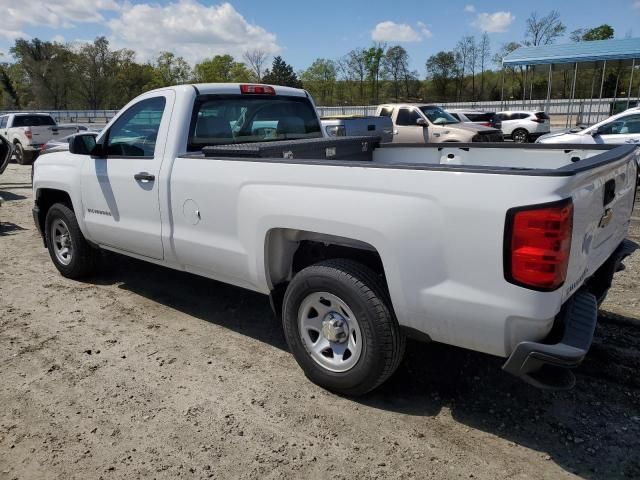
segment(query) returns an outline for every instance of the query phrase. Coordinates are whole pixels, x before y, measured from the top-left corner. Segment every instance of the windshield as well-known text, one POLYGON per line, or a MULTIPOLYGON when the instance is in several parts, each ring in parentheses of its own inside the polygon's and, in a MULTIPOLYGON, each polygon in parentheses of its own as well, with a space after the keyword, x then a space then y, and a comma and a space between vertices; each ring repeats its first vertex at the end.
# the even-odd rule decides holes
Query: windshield
POLYGON ((294 139, 319 138, 322 134, 315 110, 307 98, 297 97, 258 95, 211 95, 199 97, 195 102, 189 134, 188 151, 200 150, 205 146, 238 143, 247 143, 294 139))
POLYGON ((458 120, 448 113, 441 108, 436 106, 421 106, 420 109, 429 120, 432 123, 438 125, 442 125, 460 123, 458 120))

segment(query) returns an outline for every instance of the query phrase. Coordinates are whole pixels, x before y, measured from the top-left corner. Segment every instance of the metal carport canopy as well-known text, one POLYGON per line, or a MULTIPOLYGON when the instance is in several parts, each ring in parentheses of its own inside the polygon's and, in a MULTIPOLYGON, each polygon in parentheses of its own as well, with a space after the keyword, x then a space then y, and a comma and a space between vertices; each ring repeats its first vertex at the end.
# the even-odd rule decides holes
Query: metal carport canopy
POLYGON ((631 39, 613 40, 587 41, 566 44, 533 46, 519 48, 503 58, 503 66, 515 66, 538 65, 572 63, 593 62, 613 60, 628 60, 640 58, 640 38, 629 38, 631 39))

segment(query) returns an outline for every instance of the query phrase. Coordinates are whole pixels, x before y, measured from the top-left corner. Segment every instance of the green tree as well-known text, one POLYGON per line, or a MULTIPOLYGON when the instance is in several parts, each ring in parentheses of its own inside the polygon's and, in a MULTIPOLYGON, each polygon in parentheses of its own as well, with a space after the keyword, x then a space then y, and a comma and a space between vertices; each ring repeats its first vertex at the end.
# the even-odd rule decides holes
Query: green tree
POLYGON ((231 55, 217 55, 210 59, 206 59, 194 66, 194 75, 197 82, 209 83, 240 82, 246 82, 251 81, 253 77, 251 73, 243 63, 237 63, 231 55))
POLYGON ((135 53, 130 50, 121 50, 119 56, 117 70, 115 76, 110 99, 110 105, 115 108, 119 108, 135 97, 148 90, 153 83, 155 70, 151 63, 140 64, 135 61, 135 53))
POLYGON ((455 78, 457 72, 456 57, 454 51, 440 51, 434 55, 430 56, 426 62, 427 78, 430 79, 440 100, 446 100, 448 87, 455 78))
POLYGON ((300 78, 304 86, 312 95, 316 101, 323 105, 329 105, 333 103, 333 95, 337 74, 336 65, 334 61, 328 59, 318 58, 312 64, 309 68, 302 73, 300 78))
POLYGON ((577 42, 584 41, 605 40, 614 38, 614 28, 607 24, 602 24, 602 25, 589 29, 578 29, 571 32, 570 36, 573 42, 577 42))
POLYGON ((263 82, 267 84, 286 86, 297 88, 302 88, 302 84, 291 66, 286 63, 280 56, 276 56, 273 61, 271 69, 266 71, 262 79, 263 82))
POLYGON ((109 100, 118 68, 121 52, 110 50, 108 40, 103 36, 95 39, 93 43, 89 43, 82 45, 72 61, 72 70, 78 80, 78 90, 85 106, 91 109, 106 108, 109 100))
POLYGON ((408 86, 409 60, 409 56, 406 50, 401 46, 395 46, 388 48, 383 59, 383 68, 386 76, 390 78, 392 82, 394 97, 396 100, 400 98, 400 92, 402 84, 404 81, 406 97, 409 95, 408 86))
POLYGON ((10 50, 16 60, 21 66, 24 75, 23 80, 30 91, 34 108, 42 108, 63 109, 68 108, 71 95, 78 80, 68 72, 72 71, 74 54, 64 45, 54 42, 46 42, 36 38, 32 40, 18 39, 10 50))
POLYGON ((158 57, 154 66, 154 70, 151 82, 147 85, 147 89, 159 88, 174 85, 187 83, 191 80, 192 74, 191 68, 184 58, 170 52, 164 51, 158 57))
POLYGON ((369 100, 373 103, 379 103, 379 83, 382 70, 382 60, 385 54, 386 46, 385 44, 375 44, 364 52, 364 62, 368 80, 370 85, 370 89, 371 95, 369 100))

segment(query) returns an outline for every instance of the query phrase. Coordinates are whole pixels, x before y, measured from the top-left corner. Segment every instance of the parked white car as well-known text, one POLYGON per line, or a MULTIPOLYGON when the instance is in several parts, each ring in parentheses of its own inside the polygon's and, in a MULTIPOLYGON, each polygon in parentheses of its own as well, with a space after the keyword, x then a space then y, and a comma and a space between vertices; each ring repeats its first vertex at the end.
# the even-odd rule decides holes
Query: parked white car
POLYGON ((34 219, 55 266, 65 277, 78 278, 95 270, 100 248, 267 294, 281 318, 289 348, 307 376, 319 385, 342 394, 363 394, 384 382, 400 364, 407 336, 449 344, 506 358, 504 370, 540 387, 565 388, 574 384, 569 368, 580 363, 589 349, 596 323, 598 302, 603 300, 622 259, 635 247, 625 239, 633 206, 637 151, 634 145, 593 145, 567 153, 562 146, 495 144, 383 144, 378 147, 371 137, 326 138, 307 91, 278 86, 233 84, 201 84, 170 87, 148 92, 127 104, 99 135, 75 135, 67 152, 47 153, 34 164, 34 219))
POLYGON ((616 115, 585 129, 572 129, 567 132, 552 133, 539 138, 536 143, 559 144, 563 143, 584 144, 607 144, 640 143, 640 107, 634 107, 616 115))
POLYGON ((539 137, 550 132, 550 118, 544 111, 504 111, 496 113, 498 117, 502 122, 502 131, 505 137, 512 140, 517 143, 526 143, 534 141, 539 137))
POLYGON ((46 113, 28 113, 13 113, 0 116, 0 134, 6 137, 13 146, 16 160, 20 164, 31 164, 37 157, 42 145, 51 139, 62 137, 78 131, 78 126, 66 126, 58 125, 52 116, 46 113))

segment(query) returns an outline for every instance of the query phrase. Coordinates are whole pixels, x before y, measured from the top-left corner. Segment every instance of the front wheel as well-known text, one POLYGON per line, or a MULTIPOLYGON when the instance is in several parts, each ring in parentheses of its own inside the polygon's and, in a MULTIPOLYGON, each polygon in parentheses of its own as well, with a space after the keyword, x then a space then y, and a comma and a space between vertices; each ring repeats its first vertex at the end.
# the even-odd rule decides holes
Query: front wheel
POLYGON ((311 381, 329 390, 345 395, 360 395, 371 391, 390 377, 397 368, 404 354, 405 340, 390 305, 384 284, 374 272, 362 264, 349 260, 336 259, 317 263, 300 271, 288 286, 283 303, 283 324, 286 340, 296 360, 311 381))
POLYGON ((98 252, 85 239, 79 227, 74 211, 64 204, 56 202, 47 212, 45 223, 45 235, 47 247, 51 258, 55 266, 63 276, 73 279, 81 278, 92 272, 97 262, 98 252))

